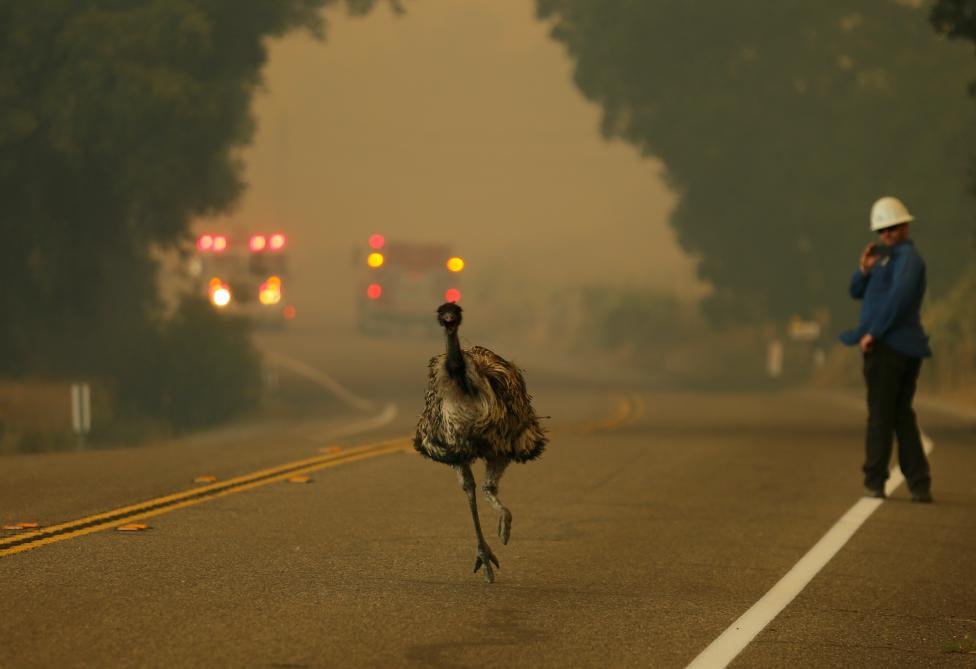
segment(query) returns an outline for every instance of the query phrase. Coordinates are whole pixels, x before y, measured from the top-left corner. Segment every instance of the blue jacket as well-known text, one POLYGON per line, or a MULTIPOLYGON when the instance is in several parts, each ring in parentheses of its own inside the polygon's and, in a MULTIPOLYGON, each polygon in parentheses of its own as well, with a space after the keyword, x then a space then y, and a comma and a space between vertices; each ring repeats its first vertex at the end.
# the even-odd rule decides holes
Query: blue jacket
POLYGON ((852 298, 863 300, 858 327, 841 333, 840 340, 847 345, 857 345, 864 335, 870 333, 876 340, 903 354, 918 358, 931 356, 928 339, 921 325, 920 310, 926 288, 926 266, 910 239, 895 245, 891 257, 879 260, 866 275, 858 269, 852 277, 849 291, 852 298))

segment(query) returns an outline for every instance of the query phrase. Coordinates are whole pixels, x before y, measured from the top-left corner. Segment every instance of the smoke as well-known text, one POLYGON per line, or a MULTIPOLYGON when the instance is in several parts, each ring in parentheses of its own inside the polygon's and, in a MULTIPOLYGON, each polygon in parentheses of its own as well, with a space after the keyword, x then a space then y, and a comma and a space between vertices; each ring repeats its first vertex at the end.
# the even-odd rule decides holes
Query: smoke
POLYGON ((515 305, 540 302, 571 285, 634 281, 686 299, 702 293, 689 260, 677 247, 666 221, 676 199, 660 179, 661 166, 620 143, 607 144, 599 135, 599 109, 582 99, 571 80, 571 64, 534 16, 532 3, 456 3, 432 0, 410 5, 404 18, 380 9, 364 20, 329 14, 330 36, 325 44, 295 33, 272 44, 265 89, 254 105, 259 126, 253 147, 244 154, 249 189, 236 212, 223 221, 199 221, 197 228, 239 224, 253 231, 284 230, 290 237, 292 260, 291 297, 304 317, 350 320, 369 234, 380 231, 390 239, 444 242, 467 261, 465 281, 475 289, 471 295, 515 305))

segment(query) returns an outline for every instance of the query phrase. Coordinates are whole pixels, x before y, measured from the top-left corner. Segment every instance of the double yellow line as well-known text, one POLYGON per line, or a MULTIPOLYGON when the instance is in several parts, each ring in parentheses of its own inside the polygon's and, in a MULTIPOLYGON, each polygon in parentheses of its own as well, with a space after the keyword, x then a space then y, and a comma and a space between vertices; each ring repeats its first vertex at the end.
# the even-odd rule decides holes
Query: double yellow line
MULTIPOLYGON (((0 538, 0 558, 46 545, 114 528, 222 497, 282 481, 295 476, 392 453, 412 450, 409 439, 401 437, 396 439, 349 449, 336 453, 309 458, 254 472, 234 478, 194 488, 59 524, 0 538)), ((612 414, 602 419, 586 423, 582 427, 583 432, 588 433, 613 430, 644 414, 644 401, 639 395, 618 396, 616 409, 612 414)))
POLYGON ((411 450, 409 439, 399 438, 393 440, 346 450, 339 453, 314 457, 258 471, 235 478, 145 501, 132 505, 0 539, 0 557, 11 555, 49 544, 109 529, 198 504, 221 497, 282 481, 294 476, 400 451, 411 450))

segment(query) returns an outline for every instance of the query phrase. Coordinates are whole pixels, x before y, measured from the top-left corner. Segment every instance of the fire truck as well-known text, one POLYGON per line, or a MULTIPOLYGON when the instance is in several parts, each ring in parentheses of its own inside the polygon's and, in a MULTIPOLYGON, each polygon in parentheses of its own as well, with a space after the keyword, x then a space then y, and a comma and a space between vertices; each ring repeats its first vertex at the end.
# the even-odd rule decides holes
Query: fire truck
POLYGON ((362 273, 358 288, 358 322, 361 331, 367 334, 395 333, 410 330, 426 331, 436 327, 433 312, 442 302, 461 302, 460 278, 465 266, 464 260, 451 252, 450 248, 443 244, 388 240, 381 234, 374 234, 369 237, 365 248, 357 254, 362 273))
POLYGON ((233 236, 225 233, 205 233, 197 237, 195 253, 190 262, 189 273, 202 295, 206 296, 216 309, 247 316, 258 324, 280 324, 296 317, 295 307, 285 300, 285 286, 288 276, 287 238, 282 232, 268 234, 260 233, 233 236))

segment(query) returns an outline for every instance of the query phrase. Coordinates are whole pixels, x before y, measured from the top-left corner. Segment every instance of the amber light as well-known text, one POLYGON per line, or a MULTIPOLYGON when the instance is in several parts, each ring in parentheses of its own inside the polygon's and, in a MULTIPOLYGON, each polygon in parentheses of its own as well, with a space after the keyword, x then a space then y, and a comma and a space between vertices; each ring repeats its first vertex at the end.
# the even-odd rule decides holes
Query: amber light
POLYGON ((286 243, 286 236, 280 233, 277 233, 270 236, 268 243, 271 250, 276 251, 283 249, 286 243))
POLYGON ((461 272, 464 268, 465 264, 463 259, 459 257, 452 257, 447 261, 446 265, 449 270, 453 272, 461 272))
POLYGON ((367 257, 367 264, 372 268, 378 268, 382 266, 385 262, 385 258, 382 253, 376 252, 372 252, 367 257))
POLYGON ((279 279, 277 282, 272 282, 272 279, 277 279, 277 277, 272 277, 260 285, 258 297, 260 304, 267 306, 277 304, 281 299, 281 283, 279 279))

